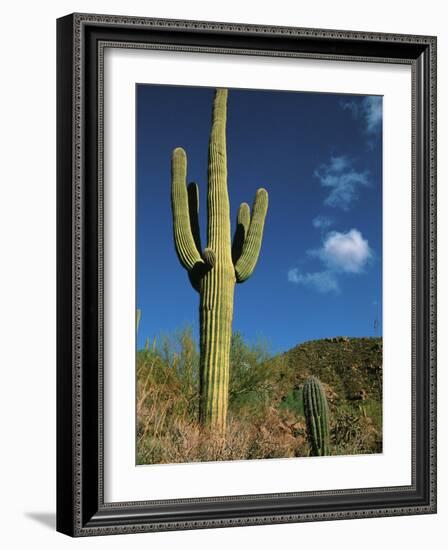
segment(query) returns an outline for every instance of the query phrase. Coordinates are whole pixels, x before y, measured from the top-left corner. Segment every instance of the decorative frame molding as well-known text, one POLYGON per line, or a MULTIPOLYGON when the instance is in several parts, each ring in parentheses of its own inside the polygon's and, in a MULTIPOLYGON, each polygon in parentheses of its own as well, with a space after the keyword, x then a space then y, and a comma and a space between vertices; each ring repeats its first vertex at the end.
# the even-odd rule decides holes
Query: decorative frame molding
POLYGON ((73 536, 82 536, 183 529, 188 529, 432 513, 436 513, 436 61, 436 37, 361 32, 85 14, 73 14, 58 20, 58 168, 58 446, 57 530, 73 536), (105 503, 102 483, 103 301, 103 177, 102 173, 103 87, 103 63, 104 47, 116 47, 235 54, 409 64, 412 68, 412 186, 412 292, 412 412, 412 482, 410 486, 349 490, 136 502, 105 503), (95 421, 85 422, 87 416, 95 421))

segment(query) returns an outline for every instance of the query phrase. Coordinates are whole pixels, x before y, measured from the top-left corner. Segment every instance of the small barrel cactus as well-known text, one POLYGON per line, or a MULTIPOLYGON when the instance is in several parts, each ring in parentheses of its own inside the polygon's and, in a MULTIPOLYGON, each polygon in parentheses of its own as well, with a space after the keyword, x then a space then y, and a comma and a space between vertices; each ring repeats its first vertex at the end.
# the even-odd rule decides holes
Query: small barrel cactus
POLYGON ((330 454, 329 441, 329 414, 327 400, 321 382, 316 378, 312 376, 305 381, 303 389, 303 400, 307 429, 307 434, 312 456, 325 456, 330 454))

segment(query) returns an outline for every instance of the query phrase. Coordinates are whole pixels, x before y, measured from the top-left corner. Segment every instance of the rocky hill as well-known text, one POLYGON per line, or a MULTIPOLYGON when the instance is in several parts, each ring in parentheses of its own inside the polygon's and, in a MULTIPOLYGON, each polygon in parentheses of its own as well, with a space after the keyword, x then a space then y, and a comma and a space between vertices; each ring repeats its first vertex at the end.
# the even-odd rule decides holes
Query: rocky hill
POLYGON ((296 388, 300 386, 309 375, 315 376, 321 380, 327 388, 328 392, 327 396, 330 400, 363 401, 370 399, 380 402, 382 393, 382 338, 359 338, 337 337, 307 342, 299 345, 280 356, 291 372, 296 388))

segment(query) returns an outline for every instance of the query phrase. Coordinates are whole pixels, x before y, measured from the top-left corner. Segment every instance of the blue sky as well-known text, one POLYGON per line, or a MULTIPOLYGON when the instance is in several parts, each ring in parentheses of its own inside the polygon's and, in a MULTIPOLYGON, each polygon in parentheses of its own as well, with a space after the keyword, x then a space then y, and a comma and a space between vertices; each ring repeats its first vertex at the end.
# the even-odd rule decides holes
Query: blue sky
MULTIPOLYGON (((254 273, 245 283, 236 285, 233 328, 249 342, 264 341, 272 353, 284 351, 304 341, 335 336, 373 336, 375 317, 381 319, 382 197, 382 97, 370 96, 230 89, 228 100, 227 138, 228 156, 228 185, 233 229, 239 204, 245 201, 251 205, 257 188, 265 187, 269 194, 269 204, 261 253, 254 273)), ((170 197, 170 162, 172 150, 178 146, 185 147, 188 159, 188 181, 196 181, 200 189, 200 218, 203 247, 206 239, 207 152, 214 90, 210 88, 146 85, 137 85, 137 307, 142 310, 137 346, 142 347, 146 338, 170 334, 190 324, 196 337, 198 332, 198 298, 177 258, 173 242, 170 197)))

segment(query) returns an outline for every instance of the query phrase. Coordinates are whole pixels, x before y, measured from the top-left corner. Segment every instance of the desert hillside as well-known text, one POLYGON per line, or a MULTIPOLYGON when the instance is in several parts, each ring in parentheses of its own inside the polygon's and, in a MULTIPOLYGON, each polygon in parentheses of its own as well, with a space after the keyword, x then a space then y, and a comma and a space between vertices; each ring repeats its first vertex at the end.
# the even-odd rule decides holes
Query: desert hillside
POLYGON ((161 343, 150 342, 137 353, 137 460, 139 464, 260 458, 300 457, 309 455, 302 394, 304 381, 311 375, 321 380, 327 399, 330 413, 331 455, 379 453, 382 449, 382 338, 335 337, 303 343, 282 354, 271 356, 262 345, 249 346, 237 332, 232 338, 228 428, 225 443, 212 433, 204 433, 198 424, 199 356, 197 347, 188 329, 161 343))

